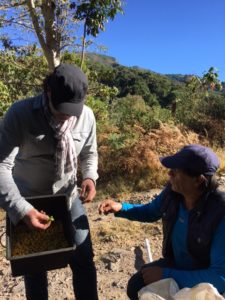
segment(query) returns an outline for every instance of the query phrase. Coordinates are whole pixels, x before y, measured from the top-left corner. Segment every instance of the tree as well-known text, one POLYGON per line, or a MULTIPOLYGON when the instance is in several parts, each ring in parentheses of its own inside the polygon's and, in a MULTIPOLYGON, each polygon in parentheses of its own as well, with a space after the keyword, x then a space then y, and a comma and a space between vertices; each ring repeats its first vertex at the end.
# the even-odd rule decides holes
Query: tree
POLYGON ((113 20, 118 12, 123 12, 121 6, 121 0, 115 0, 114 1, 108 0, 90 0, 92 1, 82 3, 78 6, 75 14, 74 18, 84 22, 83 36, 82 45, 82 49, 81 68, 83 63, 86 38, 87 35, 91 35, 95 37, 98 35, 100 30, 105 30, 105 24, 109 17, 109 19, 113 20))
POLYGON ((206 72, 205 72, 202 78, 197 76, 191 76, 187 77, 187 79, 184 90, 177 94, 177 99, 179 99, 175 116, 174 116, 178 122, 182 123, 194 131, 204 135, 220 142, 224 137, 224 112, 223 108, 224 102, 224 98, 220 92, 221 84, 218 78, 218 75, 215 69, 212 67, 206 72), (219 129, 219 125, 223 127, 223 130, 219 129))
POLYGON ((118 11, 122 12, 122 3, 118 0, 88 0, 90 1, 80 0, 75 1, 67 0, 1 0, 0 5, 0 27, 2 27, 2 33, 1 38, 5 41, 10 41, 8 32, 3 30, 7 28, 13 28, 18 36, 19 34, 23 34, 24 31, 29 32, 29 41, 34 43, 37 39, 41 47, 48 63, 49 69, 52 70, 60 63, 60 56, 61 52, 64 48, 72 45, 77 38, 75 34, 77 33, 81 21, 84 21, 83 42, 83 50, 84 52, 86 34, 96 37, 101 30, 104 30, 104 24, 109 19, 113 20, 118 11))
POLYGON ((222 90, 222 85, 219 79, 218 78, 218 74, 217 70, 213 67, 210 67, 208 71, 209 72, 205 72, 202 79, 202 84, 205 89, 218 90, 222 90))

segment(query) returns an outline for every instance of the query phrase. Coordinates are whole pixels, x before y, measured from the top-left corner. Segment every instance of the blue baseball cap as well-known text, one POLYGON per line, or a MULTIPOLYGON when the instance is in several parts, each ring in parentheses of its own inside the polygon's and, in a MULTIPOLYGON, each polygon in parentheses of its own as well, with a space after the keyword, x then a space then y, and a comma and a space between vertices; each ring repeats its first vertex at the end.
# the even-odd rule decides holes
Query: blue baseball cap
POLYGON ((189 170, 195 173, 195 174, 212 175, 216 172, 219 166, 219 160, 216 154, 209 148, 201 145, 196 144, 192 144, 184 147, 179 151, 172 156, 160 157, 160 160, 163 166, 167 168, 174 169, 184 169, 189 170))

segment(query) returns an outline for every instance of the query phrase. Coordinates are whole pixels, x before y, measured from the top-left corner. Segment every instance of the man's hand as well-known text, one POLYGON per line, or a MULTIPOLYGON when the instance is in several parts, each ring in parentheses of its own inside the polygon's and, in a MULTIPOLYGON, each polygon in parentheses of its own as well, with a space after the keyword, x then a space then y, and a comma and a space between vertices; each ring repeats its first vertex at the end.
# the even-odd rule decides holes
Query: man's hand
POLYGON ((147 285, 154 282, 158 281, 162 279, 162 268, 157 266, 148 267, 143 267, 141 271, 142 271, 143 279, 145 284, 147 285))
POLYGON ((100 214, 105 213, 103 214, 115 213, 120 211, 122 207, 122 204, 114 201, 112 200, 106 200, 100 204, 99 208, 99 212, 100 214))
POLYGON ((87 203, 92 201, 94 198, 96 194, 95 184, 94 184, 93 180, 89 179, 85 179, 82 183, 81 185, 81 189, 80 198, 83 203, 87 203))
POLYGON ((22 219, 25 224, 31 229, 40 229, 44 230, 48 228, 51 224, 51 222, 49 222, 49 216, 44 213, 45 212, 40 212, 33 208, 25 215, 23 219, 22 219))

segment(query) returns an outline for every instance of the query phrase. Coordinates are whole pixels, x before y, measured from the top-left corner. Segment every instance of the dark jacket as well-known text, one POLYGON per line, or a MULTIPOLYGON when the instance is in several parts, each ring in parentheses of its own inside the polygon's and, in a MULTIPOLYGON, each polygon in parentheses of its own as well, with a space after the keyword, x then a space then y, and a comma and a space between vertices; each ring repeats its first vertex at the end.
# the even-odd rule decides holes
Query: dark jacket
MULTIPOLYGON (((219 223, 225 215, 225 193, 216 190, 212 192, 205 193, 197 205, 190 212, 187 239, 187 246, 190 253, 197 262, 196 268, 207 268, 210 263, 210 253, 211 243, 216 229, 219 223)), ((179 205, 180 201, 183 201, 183 196, 171 190, 170 185, 164 190, 163 200, 161 208, 163 227, 163 248, 162 253, 165 258, 173 259, 172 241, 171 238, 173 227, 176 221, 176 217, 179 209, 179 205)))

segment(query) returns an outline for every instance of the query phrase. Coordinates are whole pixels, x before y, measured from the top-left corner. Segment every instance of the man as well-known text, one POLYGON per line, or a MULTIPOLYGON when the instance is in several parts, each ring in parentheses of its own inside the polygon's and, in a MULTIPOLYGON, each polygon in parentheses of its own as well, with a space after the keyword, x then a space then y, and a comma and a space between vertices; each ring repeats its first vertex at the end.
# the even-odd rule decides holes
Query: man
POLYGON ((134 205, 127 203, 119 203, 111 200, 107 200, 102 203, 99 208, 100 213, 109 213, 113 212, 116 216, 138 221, 147 222, 152 222, 162 219, 163 227, 163 258, 143 266, 141 270, 131 277, 128 283, 127 295, 133 300, 138 299, 138 291, 146 285, 165 278, 173 278, 178 284, 180 288, 191 287, 202 282, 207 282, 213 284, 220 293, 225 293, 225 194, 217 189, 218 185, 215 178, 215 172, 219 166, 219 162, 215 153, 209 148, 199 145, 187 145, 174 155, 161 158, 161 162, 164 167, 169 168, 169 184, 153 201, 147 204, 134 205))
MULTIPOLYGON (((77 67, 67 64, 61 64, 44 80, 44 93, 36 97, 15 102, 5 115, 2 126, 2 133, 0 141, 0 206, 7 211, 9 217, 15 225, 22 219, 31 229, 45 230, 49 226, 48 217, 44 212, 38 211, 26 201, 24 197, 63 193, 68 195, 71 203, 71 215, 75 229, 74 236, 77 247, 70 265, 73 273, 73 284, 76 300, 97 300, 96 270, 93 260, 93 253, 87 217, 82 203, 91 202, 96 195, 95 182, 98 177, 97 167, 96 123, 92 110, 84 105, 88 84, 85 74, 77 67), (79 157, 83 181, 81 187, 80 197, 77 191, 77 161, 79 157)), ((48 299, 47 273, 24 276, 27 299, 34 299, 43 300, 48 299)))

